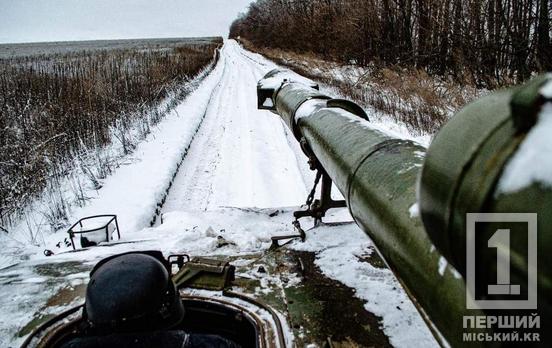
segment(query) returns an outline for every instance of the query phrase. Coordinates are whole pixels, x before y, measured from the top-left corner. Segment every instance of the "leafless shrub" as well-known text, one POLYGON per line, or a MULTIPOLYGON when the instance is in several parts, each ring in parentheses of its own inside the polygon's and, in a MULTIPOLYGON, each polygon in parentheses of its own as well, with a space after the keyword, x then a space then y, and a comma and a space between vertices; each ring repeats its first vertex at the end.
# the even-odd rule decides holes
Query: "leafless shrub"
POLYGON ((344 64, 355 64, 366 67, 374 64, 381 67, 411 67, 427 71, 431 75, 454 78, 458 83, 470 82, 477 87, 490 89, 526 80, 535 72, 552 70, 551 13, 552 6, 550 0, 392 0, 311 0, 305 1, 257 0, 250 5, 247 11, 239 16, 230 27, 230 37, 247 39, 262 48, 278 48, 299 53, 313 53, 326 60, 334 60, 344 64))
MULTIPOLYGON (((131 153, 138 140, 148 134, 154 125, 189 92, 183 85, 212 62, 215 50, 223 42, 217 39, 196 44, 184 43, 180 46, 167 48, 137 49, 127 48, 73 52, 0 58, 0 224, 7 227, 20 218, 26 206, 40 195, 47 195, 52 201, 45 218, 53 228, 67 216, 68 203, 60 192, 56 192, 55 186, 61 178, 66 178, 77 165, 85 172, 94 188, 101 188, 101 180, 108 175, 116 164, 109 154, 104 153, 102 149, 114 140, 119 141, 124 153, 131 153), (77 161, 85 157, 86 161, 77 161), (135 131, 137 124, 140 131, 135 131)), ((81 201, 85 199, 81 182, 75 182, 74 190, 81 201)))
POLYGON ((397 122, 404 124, 413 134, 432 134, 438 130, 453 113, 481 94, 481 91, 472 86, 463 85, 455 81, 429 75, 426 71, 414 68, 391 68, 372 66, 365 69, 363 74, 353 73, 347 73, 342 64, 323 60, 311 54, 300 54, 279 49, 258 48, 246 40, 241 41, 248 48, 261 53, 281 65, 287 66, 302 75, 320 81, 336 88, 346 97, 356 101, 366 108, 372 108, 391 117, 397 122), (335 70, 340 71, 340 76, 336 76, 335 70))

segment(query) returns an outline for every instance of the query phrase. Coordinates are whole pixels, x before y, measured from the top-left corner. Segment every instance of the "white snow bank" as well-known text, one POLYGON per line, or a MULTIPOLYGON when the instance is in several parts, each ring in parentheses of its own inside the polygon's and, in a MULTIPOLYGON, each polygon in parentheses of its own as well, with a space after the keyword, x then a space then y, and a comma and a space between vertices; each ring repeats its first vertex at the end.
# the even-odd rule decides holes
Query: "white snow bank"
POLYGON ((76 252, 59 253, 51 257, 37 257, 35 262, 64 262, 84 260, 95 262, 108 256, 129 251, 148 250, 162 250, 166 255, 177 253, 183 253, 193 255, 232 255, 249 254, 266 250, 270 247, 271 241, 270 237, 277 235, 288 235, 293 233, 293 228, 291 224, 291 215, 287 209, 227 208, 221 208, 216 210, 204 211, 181 211, 162 214, 163 223, 156 227, 148 227, 128 235, 122 243, 117 242, 105 247, 94 247, 76 252), (223 238, 224 244, 219 237, 223 238))
MULTIPOLYGON (((87 216, 105 214, 116 214, 121 231, 122 240, 128 239, 131 234, 149 225, 175 174, 204 116, 210 100, 211 95, 222 75, 225 57, 222 55, 217 65, 198 88, 187 97, 185 101, 164 118, 145 140, 139 144, 132 155, 133 161, 129 164, 118 168, 112 175, 105 179, 103 187, 97 191, 96 195, 87 206, 74 210, 71 215, 70 222, 87 216)), ((67 236, 66 231, 62 230, 46 238, 46 248, 59 252, 64 248, 57 248, 56 244, 67 236)))
MULTIPOLYGON (((84 173, 71 174, 81 186, 88 203, 83 207, 75 207, 69 196, 65 198, 69 203, 66 208, 68 212, 68 222, 72 223, 86 216, 106 214, 116 214, 124 234, 147 226, 163 196, 204 115, 210 100, 211 93, 219 81, 222 74, 224 57, 221 57, 218 64, 212 69, 212 65, 201 72, 183 88, 198 88, 189 94, 181 104, 164 116, 161 122, 151 129, 150 134, 140 142, 132 154, 124 158, 124 162, 102 181, 102 188, 97 190, 82 183, 87 181, 84 173)), ((51 226, 45 222, 45 216, 49 211, 48 200, 41 198, 31 206, 25 217, 10 230, 10 234, 1 234, 0 238, 3 248, 0 252, 0 268, 8 267, 16 263, 42 254, 45 248, 50 249, 56 253, 70 249, 65 228, 47 236, 51 226)), ((59 183, 63 195, 71 192, 72 178, 59 183)), ((114 151, 111 147, 106 151, 114 151)))

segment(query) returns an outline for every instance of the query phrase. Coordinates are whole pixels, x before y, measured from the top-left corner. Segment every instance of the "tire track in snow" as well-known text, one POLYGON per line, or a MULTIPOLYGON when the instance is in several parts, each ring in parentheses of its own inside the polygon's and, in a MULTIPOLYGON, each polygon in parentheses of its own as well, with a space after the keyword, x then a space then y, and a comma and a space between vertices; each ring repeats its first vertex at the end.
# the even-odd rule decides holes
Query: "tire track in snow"
POLYGON ((154 214, 150 223, 151 226, 154 226, 157 221, 158 216, 160 216, 163 207, 166 201, 169 196, 170 191, 172 187, 183 163, 188 154, 189 150, 191 146, 201 129, 207 114, 210 106, 215 95, 220 89, 221 85, 226 69, 226 62, 225 60, 222 74, 215 88, 211 92, 207 105, 201 117, 201 120, 192 137, 189 144, 185 149, 177 165, 171 181, 169 183, 161 200, 157 204, 157 208, 154 214))
POLYGON ((175 176, 173 183, 173 190, 171 190, 163 207, 163 211, 166 211, 167 207, 179 207, 194 206, 196 210, 205 210, 206 203, 211 191, 210 186, 205 184, 211 182, 213 171, 217 166, 220 159, 220 154, 214 151, 208 151, 215 147, 215 141, 222 136, 224 130, 216 116, 221 114, 221 110, 223 90, 229 88, 227 75, 230 68, 228 66, 228 60, 225 56, 225 61, 224 70, 220 81, 213 95, 205 112, 205 119, 198 131, 194 140, 190 145, 185 161, 175 176))
MULTIPOLYGON (((281 129, 283 134, 287 140, 288 145, 294 152, 297 165, 300 170, 303 183, 307 190, 310 191, 315 178, 315 172, 310 169, 308 165, 307 160, 304 153, 295 137, 285 124, 286 123, 277 116, 273 115, 280 120, 281 129)), ((259 54, 241 49, 240 54, 249 60, 249 64, 255 73, 255 80, 258 81, 268 72, 276 68, 285 69, 268 60, 259 54)), ((332 197, 335 199, 344 199, 334 194, 338 192, 336 189, 332 191, 332 197)))
POLYGON ((176 177, 161 212, 180 210, 210 210, 222 206, 249 207, 260 207, 265 208, 298 205, 305 199, 307 193, 303 179, 303 171, 298 165, 296 149, 290 148, 281 120, 269 112, 256 109, 256 86, 258 79, 272 67, 268 64, 262 64, 248 57, 246 52, 233 40, 226 42, 222 52, 226 65, 221 84, 209 107, 204 121, 176 177))

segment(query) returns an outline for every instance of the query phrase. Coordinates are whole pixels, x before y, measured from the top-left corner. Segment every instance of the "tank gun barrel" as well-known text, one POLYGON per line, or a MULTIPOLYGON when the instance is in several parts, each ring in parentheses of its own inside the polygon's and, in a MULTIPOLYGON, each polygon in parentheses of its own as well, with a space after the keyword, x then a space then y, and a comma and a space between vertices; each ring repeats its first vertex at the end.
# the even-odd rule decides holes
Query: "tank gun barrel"
MULTIPOLYGON (((380 254, 402 284, 425 319, 453 346, 463 344, 463 316, 484 315, 476 305, 468 310, 466 295, 466 213, 536 213, 539 217, 539 255, 546 254, 545 245, 551 245, 548 231, 552 222, 552 189, 547 185, 530 184, 515 192, 501 190, 503 174, 538 119, 543 97, 539 91, 549 81, 548 77, 538 79, 525 87, 499 92, 475 102, 457 114, 435 138, 429 150, 412 141, 391 137, 372 126, 362 108, 349 101, 331 98, 318 90, 317 84, 286 70, 272 70, 257 85, 258 107, 278 114, 300 143, 306 155, 329 176, 344 197, 350 212, 356 223, 371 238, 380 254)), ((539 304, 549 313, 551 260, 539 259, 539 272, 535 275, 539 280, 539 304)), ((482 266, 475 269, 478 279, 491 279, 496 272, 496 254, 484 251, 476 251, 482 266)), ((520 280, 536 271, 521 259, 521 247, 512 247, 513 280, 520 280)), ((491 226, 476 234, 488 239, 491 226)), ((544 161, 551 161, 550 156, 545 154, 544 161)), ((487 240, 477 240, 485 246, 487 240)))

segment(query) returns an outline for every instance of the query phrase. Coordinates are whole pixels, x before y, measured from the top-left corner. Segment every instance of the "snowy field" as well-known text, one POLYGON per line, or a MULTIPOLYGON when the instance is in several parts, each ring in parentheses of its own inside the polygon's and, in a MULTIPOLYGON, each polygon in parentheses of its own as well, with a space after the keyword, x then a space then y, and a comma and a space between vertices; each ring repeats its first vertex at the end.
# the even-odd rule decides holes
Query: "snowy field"
MULTIPOLYGON (((225 41, 218 64, 193 93, 157 126, 132 155, 133 159, 110 175, 87 206, 72 210, 71 222, 92 214, 117 214, 122 238, 116 245, 72 252, 62 242, 67 235, 64 229, 47 237, 44 246, 3 250, 4 268, 0 270, 0 347, 17 347, 29 332, 23 328, 29 323, 82 302, 82 291, 88 279, 88 272, 97 261, 107 256, 131 250, 157 249, 166 253, 188 253, 194 255, 236 255, 256 253, 268 249, 271 236, 291 234, 292 209, 304 202, 314 178, 297 143, 277 115, 256 109, 256 84, 260 77, 277 66, 262 57, 244 50, 234 41, 225 41), (161 213, 163 224, 151 227, 150 222, 161 213), (230 242, 225 248, 218 248, 218 235, 230 242), (42 254, 44 249, 51 249, 56 255, 47 257, 42 254)), ((355 289, 356 296, 366 301, 365 308, 382 318, 382 328, 394 346, 436 346, 434 339, 402 289, 389 270, 376 268, 358 259, 374 252, 372 243, 352 222, 339 227, 325 226, 308 231, 307 243, 294 242, 290 248, 315 252, 317 256, 316 263, 325 275, 355 289)), ((407 138, 412 137, 382 123, 377 128, 407 138)), ((347 210, 335 212, 337 221, 352 221, 347 210)))
POLYGON ((76 41, 64 42, 46 42, 28 43, 0 44, 0 59, 4 58, 25 57, 41 55, 66 54, 87 51, 87 52, 102 51, 117 49, 152 50, 158 49, 165 50, 183 45, 196 44, 200 45, 211 42, 217 38, 204 37, 206 38, 195 38, 141 39, 107 40, 76 41))

